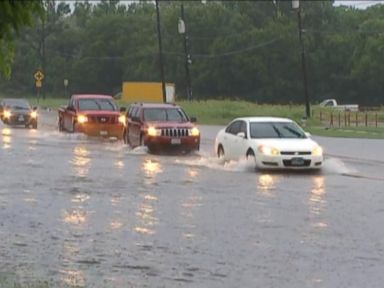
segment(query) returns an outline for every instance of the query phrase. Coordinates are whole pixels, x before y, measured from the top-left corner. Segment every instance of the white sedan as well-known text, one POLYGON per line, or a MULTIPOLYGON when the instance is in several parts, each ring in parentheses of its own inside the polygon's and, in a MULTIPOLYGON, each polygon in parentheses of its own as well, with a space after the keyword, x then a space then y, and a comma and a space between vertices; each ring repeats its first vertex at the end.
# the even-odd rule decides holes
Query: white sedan
POLYGON ((256 168, 268 169, 272 169, 276 168, 281 169, 320 169, 323 163, 323 150, 315 141, 309 138, 309 134, 302 130, 299 125, 290 119, 273 117, 244 117, 235 119, 226 127, 218 132, 215 141, 215 150, 219 158, 226 160, 237 160, 243 157, 254 157, 256 168))

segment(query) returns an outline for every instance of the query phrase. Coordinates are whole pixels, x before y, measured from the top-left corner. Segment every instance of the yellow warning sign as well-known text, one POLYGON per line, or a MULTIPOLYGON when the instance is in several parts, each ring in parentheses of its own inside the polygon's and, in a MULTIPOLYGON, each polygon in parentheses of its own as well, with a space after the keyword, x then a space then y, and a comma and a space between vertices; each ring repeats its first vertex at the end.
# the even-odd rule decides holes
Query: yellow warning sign
POLYGON ((44 78, 44 74, 41 72, 43 71, 37 70, 34 75, 34 77, 36 81, 40 81, 41 82, 44 78))
POLYGON ((42 81, 41 80, 37 80, 35 83, 35 84, 37 88, 41 88, 42 86, 42 81))

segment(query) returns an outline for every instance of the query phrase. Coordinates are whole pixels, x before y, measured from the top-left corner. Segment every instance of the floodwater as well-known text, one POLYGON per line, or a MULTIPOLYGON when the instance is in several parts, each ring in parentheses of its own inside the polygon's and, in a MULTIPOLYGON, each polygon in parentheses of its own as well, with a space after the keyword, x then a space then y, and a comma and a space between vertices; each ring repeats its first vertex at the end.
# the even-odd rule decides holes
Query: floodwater
POLYGON ((133 150, 119 141, 104 141, 77 134, 57 132, 55 111, 41 113, 39 130, 10 128, 0 123, 0 287, 11 287, 15 283, 29 287, 43 283, 51 287, 322 287, 382 287, 384 280, 384 230, 382 226, 384 219, 384 157, 382 151, 384 140, 338 139, 315 137, 325 148, 326 156, 325 166, 320 173, 257 172, 246 160, 224 164, 217 160, 213 152, 213 139, 221 126, 201 126, 202 136, 201 152, 192 155, 182 156, 149 155, 143 146, 133 150))

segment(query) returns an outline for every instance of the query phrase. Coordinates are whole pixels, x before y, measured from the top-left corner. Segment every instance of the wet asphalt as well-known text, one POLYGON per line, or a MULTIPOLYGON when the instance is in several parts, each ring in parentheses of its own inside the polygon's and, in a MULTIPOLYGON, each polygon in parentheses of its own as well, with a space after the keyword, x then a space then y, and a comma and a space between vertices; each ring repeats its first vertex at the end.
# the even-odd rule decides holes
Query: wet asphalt
POLYGON ((51 287, 327 287, 382 287, 384 280, 384 230, 382 226, 384 219, 384 171, 383 140, 345 139, 314 137, 325 148, 326 160, 323 169, 317 173, 257 172, 246 160, 222 164, 213 153, 213 140, 220 126, 200 126, 202 133, 201 151, 192 155, 172 156, 148 154, 144 146, 133 149, 119 141, 92 139, 82 135, 57 132, 56 111, 42 111, 38 131, 11 127, 0 124, 0 287, 14 287, 12 283, 28 286, 46 283, 51 287))

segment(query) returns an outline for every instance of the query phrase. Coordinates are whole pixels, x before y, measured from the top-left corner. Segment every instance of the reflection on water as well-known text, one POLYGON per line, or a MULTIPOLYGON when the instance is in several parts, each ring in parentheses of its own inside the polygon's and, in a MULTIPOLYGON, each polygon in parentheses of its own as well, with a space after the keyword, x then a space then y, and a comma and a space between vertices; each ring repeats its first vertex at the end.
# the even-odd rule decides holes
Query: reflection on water
POLYGON ((63 274, 62 277, 62 281, 67 285, 71 287, 84 287, 85 285, 85 276, 83 271, 77 270, 66 269, 59 271, 63 274))
POLYGON ((149 177, 153 177, 157 175, 158 173, 162 172, 161 165, 160 163, 156 161, 152 161, 151 159, 146 159, 143 163, 142 169, 146 176, 149 177))
POLYGON ((320 228, 325 228, 329 225, 322 220, 320 222, 318 218, 322 215, 322 213, 325 209, 327 204, 325 198, 326 194, 325 185, 325 178, 322 176, 315 176, 317 177, 312 177, 312 187, 308 202, 309 210, 312 215, 316 217, 315 218, 312 224, 313 227, 320 228))
POLYGON ((258 192, 264 196, 269 197, 273 197, 275 196, 274 192, 276 189, 276 187, 277 177, 269 174, 259 174, 257 178, 257 186, 258 192))
POLYGON ((198 170, 195 168, 188 168, 187 171, 187 175, 189 176, 189 180, 190 180, 194 179, 198 177, 198 170))
POLYGON ((157 198, 152 195, 146 195, 148 196, 144 197, 143 202, 139 205, 138 210, 136 213, 138 224, 135 228, 135 231, 142 234, 146 234, 151 235, 155 233, 154 227, 157 222, 157 218, 154 215, 154 211, 153 202, 157 200, 157 198))
POLYGON ((111 229, 116 230, 120 229, 123 225, 124 224, 120 221, 122 220, 116 219, 115 219, 111 221, 110 224, 111 229))
POLYGON ((90 196, 88 194, 82 193, 77 194, 73 195, 72 200, 71 198, 71 202, 76 203, 81 203, 85 202, 90 199, 90 196))
POLYGON ((8 128, 3 128, 2 131, 2 137, 3 145, 3 149, 7 149, 11 148, 11 130, 8 128))
POLYGON ((326 202, 324 198, 325 198, 325 181, 323 176, 318 176, 312 178, 313 183, 310 195, 309 202, 310 211, 314 214, 320 214, 324 209, 326 202))
POLYGON ((84 210, 80 210, 74 209, 70 211, 64 211, 63 216, 63 221, 68 224, 76 225, 80 225, 84 224, 87 220, 87 214, 84 210))
POLYGON ((85 145, 77 145, 74 149, 74 154, 73 158, 71 162, 72 163, 74 167, 75 173, 77 176, 84 177, 88 175, 91 159, 88 157, 90 153, 85 145))
POLYGON ((115 166, 119 169, 123 169, 124 167, 124 162, 121 160, 116 160, 114 163, 115 166))

